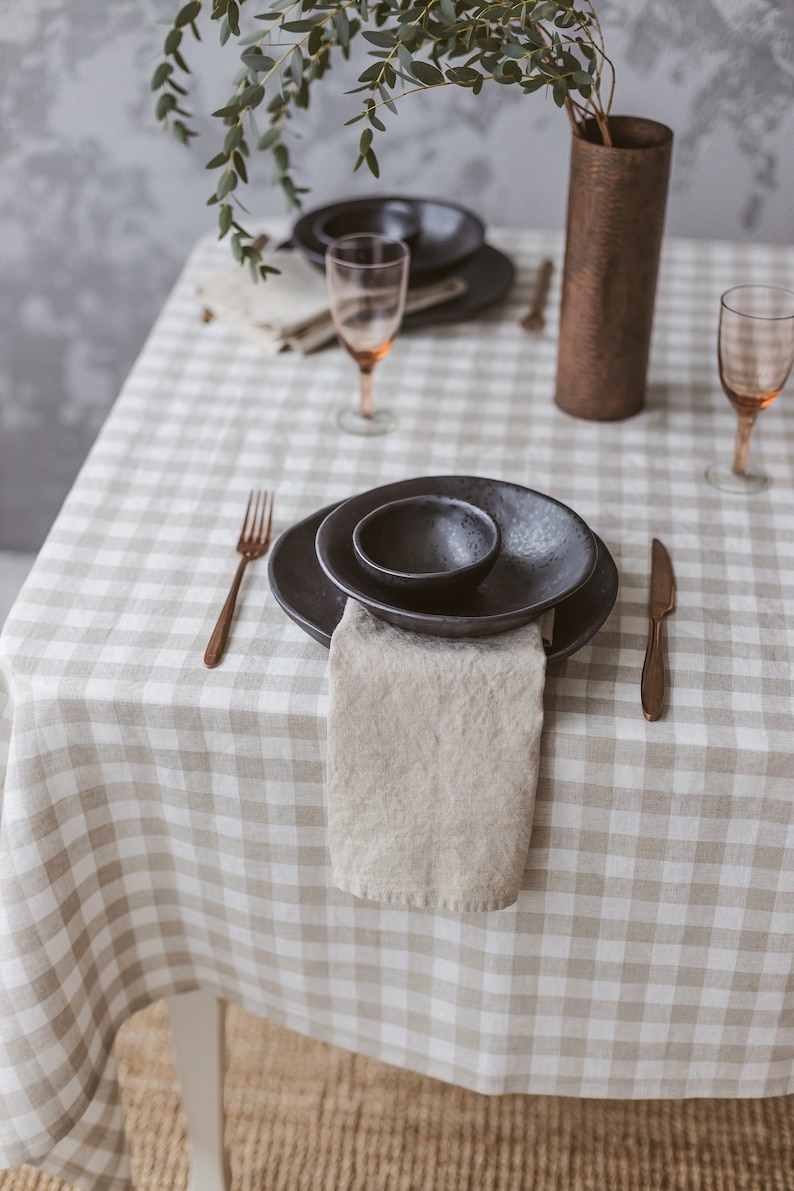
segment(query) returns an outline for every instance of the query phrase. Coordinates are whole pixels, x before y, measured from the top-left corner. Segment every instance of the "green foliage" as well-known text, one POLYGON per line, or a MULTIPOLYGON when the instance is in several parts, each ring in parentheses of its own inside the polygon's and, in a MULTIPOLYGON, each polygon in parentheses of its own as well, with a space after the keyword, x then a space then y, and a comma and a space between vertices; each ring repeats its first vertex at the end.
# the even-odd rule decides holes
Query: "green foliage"
POLYGON ((259 0, 257 12, 242 12, 249 0, 190 0, 175 15, 163 44, 163 57, 151 78, 151 90, 159 92, 155 115, 185 145, 196 135, 186 106, 188 65, 183 54, 186 33, 200 38, 198 20, 209 10, 209 19, 218 23, 219 43, 236 45, 234 89, 225 106, 212 114, 222 125, 221 149, 206 165, 220 173, 207 205, 218 204, 219 238, 231 233, 232 254, 258 277, 269 273, 244 227, 234 217, 234 207, 243 207, 235 192, 239 182, 245 186, 251 145, 272 155, 273 181, 281 187, 290 206, 298 207, 305 190, 295 183, 287 138, 294 111, 308 107, 313 88, 339 57, 349 58, 351 41, 359 35, 367 47, 369 60, 351 94, 361 94, 361 110, 346 123, 363 123, 354 171, 365 165, 376 178, 380 171, 373 145, 374 135, 385 131, 384 115, 398 112, 397 100, 410 93, 456 85, 478 93, 486 82, 515 86, 527 94, 542 90, 567 113, 575 133, 587 117, 594 117, 605 141, 615 73, 605 51, 600 25, 592 0, 504 0, 291 0, 259 0))

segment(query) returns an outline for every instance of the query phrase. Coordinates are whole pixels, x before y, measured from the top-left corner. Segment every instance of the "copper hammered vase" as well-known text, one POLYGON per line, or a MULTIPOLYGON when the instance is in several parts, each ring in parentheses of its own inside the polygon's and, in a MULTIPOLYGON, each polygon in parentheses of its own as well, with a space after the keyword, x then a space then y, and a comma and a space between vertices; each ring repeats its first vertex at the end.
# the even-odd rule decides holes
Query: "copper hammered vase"
POLYGON ((659 122, 621 115, 608 120, 614 145, 604 146, 594 120, 584 124, 582 136, 573 136, 568 202, 566 242, 555 402, 564 412, 580 418, 605 421, 624 419, 643 409, 659 259, 662 241, 673 138, 672 130, 659 122))

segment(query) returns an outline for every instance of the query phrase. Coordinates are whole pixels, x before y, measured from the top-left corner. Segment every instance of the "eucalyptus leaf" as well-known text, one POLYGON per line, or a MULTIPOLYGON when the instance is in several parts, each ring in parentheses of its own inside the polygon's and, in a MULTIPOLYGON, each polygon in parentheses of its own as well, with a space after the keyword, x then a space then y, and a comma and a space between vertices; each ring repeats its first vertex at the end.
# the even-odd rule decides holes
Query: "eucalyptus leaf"
POLYGON ((300 47, 296 45, 290 58, 289 71, 297 87, 301 83, 304 65, 303 56, 300 47))
POLYGON ((176 108, 177 102, 175 98, 172 94, 165 92, 159 97, 156 109, 157 118, 161 120, 165 118, 169 112, 176 108))
POLYGON ((180 120, 174 120, 172 126, 172 130, 175 137, 182 144, 187 145, 191 139, 197 135, 194 131, 190 129, 180 120))
POLYGON ((167 56, 173 54, 179 47, 183 36, 180 29, 172 28, 164 41, 164 52, 167 56))
POLYGON ((429 86, 434 86, 444 82, 444 76, 439 68, 429 63, 417 60, 413 60, 411 70, 415 78, 424 85, 429 86))
POLYGON ((251 85, 243 90, 239 97, 239 103, 242 108, 254 108, 260 104, 264 98, 265 94, 264 86, 260 83, 251 85))
POLYGON ((238 150, 233 153, 233 166, 240 181, 244 184, 248 184, 248 176, 244 158, 241 152, 238 150))
POLYGON ((201 10, 201 5, 200 0, 191 0, 191 2, 185 5, 178 13, 174 21, 174 27, 179 28, 192 24, 198 16, 201 10))
POLYGON ((237 176, 232 170, 228 170, 220 179, 216 188, 216 193, 219 199, 224 198, 229 193, 237 187, 237 176))
POLYGON ((310 32, 315 26, 318 20, 323 20, 322 15, 310 20, 300 20, 285 22, 281 22, 280 29, 286 32, 293 33, 297 33, 310 32))
POLYGON ((253 49, 247 51, 241 55, 241 61, 252 70, 258 73, 269 72, 275 65, 275 60, 258 49, 253 49))
POLYGON ((362 35, 367 41, 377 46, 391 48, 395 44, 396 36, 392 31, 387 33, 379 30, 374 31, 364 31, 362 35))
POLYGON ((243 133, 242 128, 239 124, 235 124, 227 133, 224 142, 223 151, 229 155, 241 142, 243 138, 243 133))
POLYGON ((373 176, 377 179, 380 176, 379 165, 377 158, 374 152, 370 149, 365 155, 365 160, 368 167, 373 176))
POLYGON ((219 238, 223 238, 231 228, 232 224, 232 208, 228 203, 224 203, 219 210, 218 221, 220 233, 219 238))
POLYGON ((163 62, 158 65, 153 74, 150 81, 150 86, 152 91, 158 90, 173 72, 173 66, 168 62, 163 62))
POLYGON ((333 21, 334 27, 341 46, 347 49, 350 39, 350 22, 346 11, 342 7, 334 14, 333 21))

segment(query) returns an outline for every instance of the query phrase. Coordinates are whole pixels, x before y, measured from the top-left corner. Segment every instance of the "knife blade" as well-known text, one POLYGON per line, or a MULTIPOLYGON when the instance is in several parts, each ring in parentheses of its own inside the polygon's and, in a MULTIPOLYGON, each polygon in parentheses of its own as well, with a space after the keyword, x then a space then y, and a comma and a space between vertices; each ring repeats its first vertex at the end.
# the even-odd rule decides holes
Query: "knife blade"
POLYGON ((663 617, 673 610, 675 601, 675 581, 670 557, 662 542, 654 537, 652 544, 651 575, 649 597, 649 633, 641 681, 641 697, 643 713, 647 721, 658 720, 663 708, 665 695, 665 670, 662 631, 663 617))

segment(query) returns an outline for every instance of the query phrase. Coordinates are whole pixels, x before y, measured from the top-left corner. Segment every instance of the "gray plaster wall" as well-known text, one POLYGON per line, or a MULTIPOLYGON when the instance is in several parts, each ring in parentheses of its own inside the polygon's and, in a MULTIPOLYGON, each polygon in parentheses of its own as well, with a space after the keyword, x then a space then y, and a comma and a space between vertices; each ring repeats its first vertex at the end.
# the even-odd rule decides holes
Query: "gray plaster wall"
MULTIPOLYGON (((0 0, 0 549, 31 550, 39 546, 192 244, 215 226, 204 162, 218 150, 207 136, 185 151, 155 125, 148 84, 165 32, 156 21, 174 14, 177 0, 0 0)), ((658 118, 674 128, 676 141, 668 234, 792 243, 794 232, 794 0, 609 0, 598 5, 618 74, 615 111, 658 118)), ((329 74, 302 127, 299 182, 311 186, 310 205, 349 195, 400 192, 456 199, 478 210, 488 223, 559 228, 563 225, 569 146, 567 122, 550 100, 495 86, 476 98, 452 88, 404 100, 379 148, 382 173, 379 185, 363 172, 351 175, 359 129, 342 127, 359 102, 341 94, 354 75, 329 74)), ((226 102, 233 58, 216 46, 216 27, 205 21, 202 46, 191 48, 197 113, 208 113, 226 102)), ((264 160, 256 167, 246 203, 258 214, 287 214, 281 193, 271 187, 264 160)))

